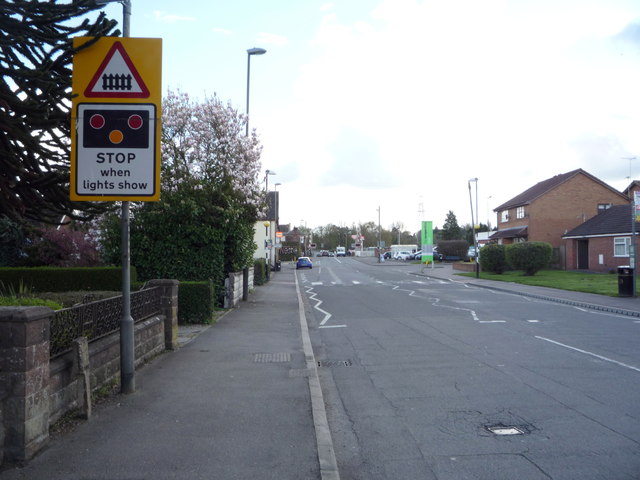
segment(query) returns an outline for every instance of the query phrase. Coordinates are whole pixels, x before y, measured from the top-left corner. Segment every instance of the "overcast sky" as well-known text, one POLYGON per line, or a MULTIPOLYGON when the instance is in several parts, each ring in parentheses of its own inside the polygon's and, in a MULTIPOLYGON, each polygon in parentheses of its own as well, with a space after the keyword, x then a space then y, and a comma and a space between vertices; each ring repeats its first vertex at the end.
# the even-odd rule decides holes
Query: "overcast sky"
MULTIPOLYGON (((341 225, 378 220, 378 206, 383 226, 402 221, 406 230, 417 231, 421 220, 431 220, 440 227, 451 209, 461 224, 472 223, 468 181, 477 177, 479 221, 496 223, 492 209, 538 182, 580 167, 621 191, 640 174, 640 1, 636 0, 335 0, 237 0, 225 2, 132 0, 131 35, 163 38, 163 89, 182 90, 197 98, 215 94, 244 113, 248 47, 263 47, 268 53, 251 57, 251 127, 257 129, 264 147, 262 166, 277 173, 269 178, 269 188, 280 182, 280 222, 315 227, 329 223, 341 225)), ((121 20, 121 5, 107 5, 108 15, 121 20)), ((477 191, 472 183, 474 210, 477 191)))

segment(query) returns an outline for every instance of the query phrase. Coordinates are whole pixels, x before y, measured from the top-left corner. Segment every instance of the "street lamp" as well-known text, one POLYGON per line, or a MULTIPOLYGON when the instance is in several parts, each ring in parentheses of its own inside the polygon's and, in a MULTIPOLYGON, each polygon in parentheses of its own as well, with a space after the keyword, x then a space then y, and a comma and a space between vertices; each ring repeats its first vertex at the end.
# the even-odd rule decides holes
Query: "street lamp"
MULTIPOLYGON (((247 68, 246 102, 246 125, 245 136, 249 137, 249 101, 250 79, 250 60, 252 55, 260 55, 266 53, 266 50, 259 48, 252 48, 247 50, 248 59, 247 68)), ((243 301, 248 300, 249 271, 247 266, 243 270, 243 295, 242 297, 243 301)), ((269 277, 269 268, 267 268, 267 280, 269 277)), ((265 254, 268 260, 267 252, 265 254)))
POLYGON ((246 100, 246 117, 247 115, 246 124, 246 136, 250 135, 249 134, 249 103, 250 81, 250 66, 251 56, 256 55, 262 55, 266 53, 266 50, 261 48, 254 48, 247 49, 247 77, 246 100))
POLYGON ((274 214, 275 226, 273 234, 273 242, 272 246, 274 254, 273 256, 274 264, 275 268, 277 264, 277 257, 278 251, 276 247, 276 233, 279 229, 278 224, 279 226, 279 215, 278 194, 277 187, 281 185, 281 183, 274 183, 274 196, 275 210, 274 214))
POLYGON ((381 250, 381 232, 380 219, 381 209, 379 205, 377 209, 378 215, 378 250, 377 248, 378 264, 382 261, 380 252, 381 250))
POLYGON ((477 201, 478 193, 478 177, 469 180, 468 185, 470 201, 471 208, 472 226, 472 231, 475 251, 476 257, 475 256, 476 269, 476 278, 479 278, 479 257, 478 253, 476 232, 474 215, 473 204, 471 193, 471 182, 475 182, 476 190, 476 218, 477 216, 477 209, 478 199, 477 201))

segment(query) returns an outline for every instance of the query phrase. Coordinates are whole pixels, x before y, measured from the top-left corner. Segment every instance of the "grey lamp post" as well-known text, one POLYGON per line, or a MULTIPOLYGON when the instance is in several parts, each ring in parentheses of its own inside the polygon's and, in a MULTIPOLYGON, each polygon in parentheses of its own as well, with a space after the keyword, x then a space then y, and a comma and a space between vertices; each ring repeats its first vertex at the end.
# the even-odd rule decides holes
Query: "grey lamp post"
POLYGON ((250 86, 250 70, 251 56, 256 55, 262 55, 266 53, 266 50, 261 48, 254 48, 247 49, 247 77, 246 100, 246 114, 247 118, 246 125, 246 136, 250 135, 249 134, 249 108, 250 86))
POLYGON ((273 233, 273 243, 272 245, 273 253, 274 269, 277 265, 277 256, 278 251, 276 247, 276 232, 278 231, 279 219, 279 209, 278 194, 277 187, 281 185, 281 183, 274 183, 274 198, 275 208, 274 215, 275 225, 273 233))
MULTIPOLYGON (((266 50, 258 48, 247 49, 248 58, 247 73, 246 100, 246 128, 245 135, 248 136, 249 134, 249 97, 250 75, 250 61, 251 55, 258 55, 266 53, 266 50)), ((243 294, 242 298, 244 301, 248 300, 248 289, 249 291, 248 282, 249 274, 248 267, 243 268, 243 294)), ((267 272, 267 278, 268 276, 268 270, 267 272)))

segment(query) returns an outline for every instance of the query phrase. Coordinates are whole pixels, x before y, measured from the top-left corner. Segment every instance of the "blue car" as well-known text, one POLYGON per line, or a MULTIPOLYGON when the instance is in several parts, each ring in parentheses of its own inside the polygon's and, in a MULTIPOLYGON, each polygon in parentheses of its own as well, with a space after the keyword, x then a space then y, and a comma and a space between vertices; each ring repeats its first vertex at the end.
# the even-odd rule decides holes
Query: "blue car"
POLYGON ((313 265, 312 262, 309 257, 299 257, 296 263, 296 269, 305 268, 309 268, 311 269, 313 265))

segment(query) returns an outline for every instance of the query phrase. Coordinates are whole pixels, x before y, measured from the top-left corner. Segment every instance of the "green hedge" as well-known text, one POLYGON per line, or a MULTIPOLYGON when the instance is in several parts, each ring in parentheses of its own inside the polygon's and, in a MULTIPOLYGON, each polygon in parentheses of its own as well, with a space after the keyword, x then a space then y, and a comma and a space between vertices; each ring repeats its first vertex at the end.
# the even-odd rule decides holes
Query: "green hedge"
POLYGON ((505 251, 507 246, 499 244, 487 244, 480 249, 480 265, 483 272, 492 272, 498 274, 504 273, 507 269, 507 264, 505 251))
POLYGON ((524 270, 523 275, 528 276, 534 275, 540 270, 547 268, 551 259, 553 251, 551 244, 544 242, 521 242, 507 245, 505 253, 506 260, 510 267, 515 270, 524 270))
MULTIPOLYGON (((87 290, 111 290, 115 291, 122 290, 122 272, 120 267, 46 267, 12 268, 0 268, 0 280, 6 289, 17 291, 23 286, 33 292, 57 292, 87 290)), ((130 279, 132 283, 137 281, 137 270, 132 265, 130 279)))
POLYGON ((458 258, 461 260, 465 260, 467 258, 467 254, 469 245, 466 240, 442 240, 444 241, 439 241, 437 245, 438 249, 438 253, 444 255, 444 258, 447 259, 447 257, 458 258))
POLYGON ((266 271, 267 266, 266 265, 266 260, 262 258, 254 260, 254 285, 261 285, 265 284, 267 280, 266 271))
POLYGON ((201 281, 195 282, 185 281, 181 281, 178 290, 178 324, 194 323, 199 324, 208 324, 212 322, 214 317, 216 298, 216 289, 212 281, 201 281))

